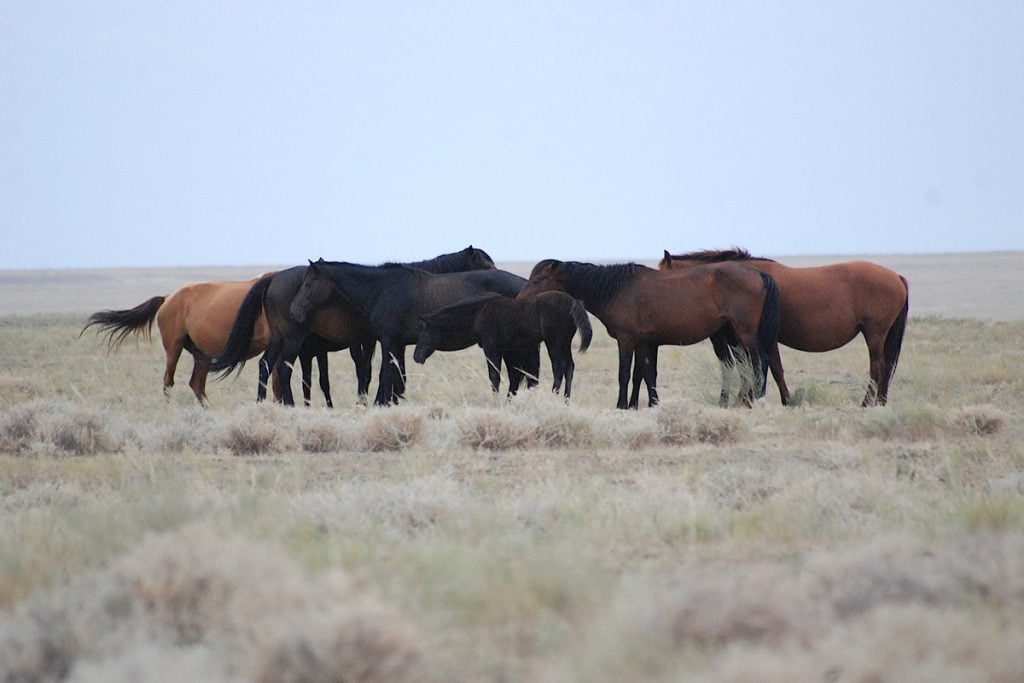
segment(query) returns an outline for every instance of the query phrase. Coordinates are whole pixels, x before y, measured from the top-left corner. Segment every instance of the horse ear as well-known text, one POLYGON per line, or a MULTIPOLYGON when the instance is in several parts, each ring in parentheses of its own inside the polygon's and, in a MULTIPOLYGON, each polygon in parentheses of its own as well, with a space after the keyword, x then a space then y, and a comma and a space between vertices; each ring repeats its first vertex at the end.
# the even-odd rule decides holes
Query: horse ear
POLYGON ((664 252, 663 261, 668 264, 670 264, 672 260, 672 257, 669 251, 666 249, 664 252))

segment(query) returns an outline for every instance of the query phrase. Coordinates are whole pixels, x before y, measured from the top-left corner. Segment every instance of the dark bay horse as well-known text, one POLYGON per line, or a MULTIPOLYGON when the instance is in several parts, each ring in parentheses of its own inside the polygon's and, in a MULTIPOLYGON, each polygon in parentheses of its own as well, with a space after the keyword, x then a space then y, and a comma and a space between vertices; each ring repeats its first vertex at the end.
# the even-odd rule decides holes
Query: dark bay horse
MULTIPOLYGON (((843 346, 861 332, 868 347, 870 383, 861 405, 884 405, 900 354, 909 308, 908 285, 906 279, 893 271, 876 264, 864 261, 853 261, 817 267, 790 267, 769 259, 753 257, 744 250, 735 249, 723 251, 700 251, 672 256, 666 249, 658 268, 664 270, 683 269, 711 263, 738 262, 769 274, 776 280, 780 296, 779 343, 801 351, 826 352, 843 346)), ((779 388, 782 404, 789 404, 789 395, 777 347, 771 357, 772 374, 779 388)))
MULTIPOLYGON (((332 351, 348 348, 355 365, 358 397, 362 400, 367 395, 371 379, 371 363, 376 344, 376 338, 366 318, 346 300, 336 297, 324 301, 315 313, 300 325, 289 317, 289 308, 302 283, 307 266, 298 266, 284 270, 256 283, 250 290, 238 310, 229 340, 223 352, 213 360, 211 368, 224 376, 239 368, 248 358, 246 351, 260 316, 265 316, 268 328, 267 348, 260 363, 260 380, 257 390, 257 400, 264 400, 266 393, 266 382, 272 368, 278 373, 282 403, 294 405, 290 384, 292 364, 309 335, 316 335, 332 351)), ((407 264, 388 263, 374 268, 396 268, 403 265, 437 273, 495 269, 494 262, 486 252, 471 245, 459 251, 407 264)))
MULTIPOLYGON (((301 288, 292 301, 290 313, 296 324, 303 325, 323 307, 340 298, 348 302, 365 317, 381 346, 383 355, 375 404, 381 406, 397 403, 404 394, 405 383, 404 362, 405 346, 416 343, 421 327, 421 316, 450 304, 486 293, 493 293, 512 298, 519 293, 525 283, 523 278, 502 270, 479 270, 464 272, 435 274, 411 267, 365 266, 340 262, 327 262, 322 259, 307 266, 301 288)), ((535 347, 524 370, 536 380, 539 364, 539 347, 535 347)), ((455 350, 473 345, 473 340, 459 340, 460 346, 440 350, 455 350)))
POLYGON ((619 352, 619 383, 618 408, 636 408, 639 400, 639 374, 647 385, 650 405, 656 405, 657 349, 658 345, 690 345, 706 339, 717 332, 727 330, 739 350, 749 355, 755 371, 752 385, 745 388, 744 399, 748 406, 756 395, 763 395, 769 350, 775 342, 778 320, 778 293, 773 279, 766 274, 734 263, 711 264, 700 268, 668 272, 659 271, 636 264, 598 265, 549 259, 536 264, 519 299, 550 291, 563 291, 583 302, 587 309, 603 322, 611 336, 617 340, 619 352), (634 353, 639 370, 628 403, 627 392, 634 353))
POLYGON ((435 311, 422 318, 423 326, 417 341, 413 357, 415 362, 424 363, 428 357, 454 335, 462 335, 468 330, 473 340, 482 347, 488 362, 489 376, 494 393, 499 390, 501 362, 505 362, 510 384, 509 394, 514 395, 523 376, 517 365, 524 351, 543 341, 547 348, 554 378, 552 391, 557 394, 564 380, 566 401, 570 398, 574 367, 571 345, 572 340, 578 329, 581 337, 580 352, 585 352, 592 340, 592 328, 583 303, 562 292, 547 292, 527 299, 511 299, 497 295, 486 295, 469 299, 435 311))
MULTIPOLYGON (((157 324, 166 355, 166 364, 163 383, 165 395, 173 385, 176 367, 182 351, 187 350, 193 357, 194 363, 189 385, 201 405, 206 406, 208 402, 205 389, 211 358, 225 347, 237 309, 247 292, 260 278, 244 281, 216 281, 187 284, 169 295, 153 297, 132 309, 99 311, 90 316, 82 332, 93 326, 106 335, 111 349, 116 349, 131 335, 149 336, 154 319, 157 324)), ((321 385, 326 401, 330 404, 330 390, 327 378, 327 357, 317 349, 314 339, 301 350, 305 399, 308 404, 312 358, 317 357, 319 364, 321 385)), ((268 335, 266 320, 261 316, 255 323, 253 335, 245 352, 248 359, 264 350, 268 335)))

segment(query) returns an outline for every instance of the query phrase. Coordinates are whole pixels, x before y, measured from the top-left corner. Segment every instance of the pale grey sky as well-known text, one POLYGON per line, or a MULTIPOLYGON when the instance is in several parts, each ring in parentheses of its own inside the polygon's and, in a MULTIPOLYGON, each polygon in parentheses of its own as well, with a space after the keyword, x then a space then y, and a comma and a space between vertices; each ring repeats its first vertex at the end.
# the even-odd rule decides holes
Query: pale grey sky
POLYGON ((664 248, 680 250, 738 245, 767 255, 1024 250, 1024 2, 429 2, 0 2, 0 268, 300 263, 319 256, 370 263, 424 258, 475 244, 499 260, 656 258, 664 248))

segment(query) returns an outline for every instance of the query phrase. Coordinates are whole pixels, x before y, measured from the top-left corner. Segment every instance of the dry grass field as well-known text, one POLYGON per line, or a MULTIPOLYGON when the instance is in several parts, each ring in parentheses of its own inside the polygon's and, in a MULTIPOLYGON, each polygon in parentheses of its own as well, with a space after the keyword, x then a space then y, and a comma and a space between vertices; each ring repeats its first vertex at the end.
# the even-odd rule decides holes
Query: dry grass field
POLYGON ((255 362, 236 378, 209 384, 210 410, 200 410, 186 384, 192 361, 184 355, 170 398, 162 396, 163 353, 158 341, 130 343, 114 354, 93 333, 77 336, 88 313, 101 308, 126 308, 192 280, 248 277, 264 269, 0 272, 0 680, 151 681, 451 681, 1024 681, 1024 360, 1023 253, 969 255, 872 257, 909 278, 911 319, 887 408, 861 409, 868 357, 860 339, 829 355, 782 351, 797 406, 783 409, 771 383, 766 406, 718 409, 719 373, 709 344, 661 350, 659 385, 664 403, 656 409, 614 411, 616 348, 596 319, 594 345, 578 361, 571 405, 547 392, 550 370, 545 357, 541 388, 508 401, 491 396, 480 349, 435 355, 423 366, 410 364, 408 399, 401 408, 373 410, 356 404, 351 360, 346 353, 332 355, 333 411, 314 390, 314 408, 255 405, 255 362))

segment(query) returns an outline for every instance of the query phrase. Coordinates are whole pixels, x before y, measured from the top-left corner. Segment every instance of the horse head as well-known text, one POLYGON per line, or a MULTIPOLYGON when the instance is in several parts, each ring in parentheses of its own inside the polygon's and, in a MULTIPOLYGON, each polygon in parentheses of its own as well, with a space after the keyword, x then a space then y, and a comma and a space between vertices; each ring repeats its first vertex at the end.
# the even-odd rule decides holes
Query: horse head
POLYGON ((553 259, 547 259, 539 262, 535 265, 525 286, 516 298, 523 299, 548 291, 566 291, 558 276, 558 271, 563 262, 553 259))
POLYGON ((334 286, 326 271, 324 258, 320 258, 315 262, 310 260, 303 277, 302 283, 289 308, 289 315, 297 324, 304 325, 315 310, 332 296, 334 290, 334 286))
POLYGON ((467 260, 470 267, 466 270, 492 270, 497 268, 493 260, 486 251, 474 247, 470 245, 462 251, 467 256, 467 260))
POLYGON ((425 363, 426 359, 436 350, 441 341, 443 336, 442 331, 438 325, 432 324, 427 317, 420 317, 421 329, 417 339, 413 355, 413 359, 416 363, 421 364, 425 363))

